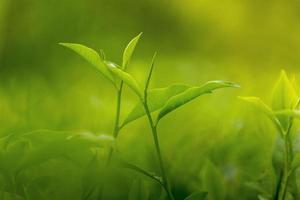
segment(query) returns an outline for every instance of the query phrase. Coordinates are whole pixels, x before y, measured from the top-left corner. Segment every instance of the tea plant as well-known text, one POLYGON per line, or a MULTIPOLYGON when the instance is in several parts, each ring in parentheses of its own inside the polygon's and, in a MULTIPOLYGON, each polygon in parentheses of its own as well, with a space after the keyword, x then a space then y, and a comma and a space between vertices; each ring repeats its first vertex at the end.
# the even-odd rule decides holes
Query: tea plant
MULTIPOLYGON (((97 52, 90 48, 79 44, 69 43, 59 43, 62 45, 71 49, 87 60, 90 63, 101 73, 105 76, 104 77, 110 81, 114 87, 116 91, 116 109, 115 122, 113 130, 113 137, 117 139, 120 129, 120 119, 121 109, 122 97, 123 85, 123 81, 116 80, 112 73, 109 71, 107 66, 116 65, 115 63, 106 60, 104 52, 101 49, 100 56, 97 52)), ((131 40, 125 49, 123 55, 122 69, 125 70, 129 64, 135 48, 141 36, 141 32, 140 34, 131 40)), ((113 153, 113 148, 110 148, 106 164, 108 166, 111 160, 113 153)), ((99 199, 102 195, 103 186, 100 186, 99 199)), ((87 196, 83 198, 88 198, 87 196)))
POLYGON ((259 199, 272 199, 276 200, 293 199, 300 199, 300 195, 294 182, 296 174, 295 171, 298 166, 300 166, 300 154, 294 151, 295 130, 293 128, 294 124, 294 120, 300 116, 300 113, 298 109, 300 101, 295 85, 295 80, 290 80, 284 71, 282 71, 279 79, 275 85, 273 93, 273 97, 271 106, 269 106, 263 102, 259 97, 242 97, 240 98, 254 105, 262 111, 272 122, 278 133, 278 138, 274 148, 272 161, 276 179, 272 194, 259 195, 259 199))
MULTIPOLYGON (((92 49, 81 44, 67 43, 62 43, 60 44, 71 49, 84 58, 90 63, 112 83, 116 90, 117 97, 116 116, 113 136, 117 138, 120 130, 125 127, 128 123, 132 122, 137 119, 146 115, 151 131, 161 174, 161 178, 149 172, 125 161, 121 160, 120 161, 123 167, 129 168, 145 175, 158 182, 164 189, 169 200, 174 200, 168 176, 160 146, 157 127, 162 118, 171 112, 200 96, 210 93, 217 89, 229 87, 238 87, 238 85, 234 83, 225 81, 210 81, 200 86, 192 86, 184 84, 176 84, 163 88, 149 89, 150 81, 152 76, 156 54, 154 54, 146 81, 144 87, 141 87, 132 75, 126 72, 126 68, 130 62, 132 56, 136 45, 141 35, 141 33, 130 42, 124 51, 122 65, 120 66, 112 62, 107 60, 103 52, 98 53, 92 49), (126 84, 137 95, 139 102, 127 116, 124 121, 120 124, 120 118, 123 84, 126 84), (158 115, 154 119, 153 112, 158 111, 158 115)), ((185 199, 187 200, 198 199, 202 199, 206 198, 206 192, 196 192, 185 199)), ((107 162, 109 164, 114 151, 111 148, 107 162)))

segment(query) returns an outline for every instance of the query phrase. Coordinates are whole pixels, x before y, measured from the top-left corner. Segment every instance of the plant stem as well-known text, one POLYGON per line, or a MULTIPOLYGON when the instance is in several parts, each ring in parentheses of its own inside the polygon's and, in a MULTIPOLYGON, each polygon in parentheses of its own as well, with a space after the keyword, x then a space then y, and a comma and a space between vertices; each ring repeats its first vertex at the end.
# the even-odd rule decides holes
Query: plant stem
POLYGON ((285 142, 284 155, 285 159, 283 169, 283 173, 279 189, 278 198, 278 200, 283 200, 285 199, 288 183, 291 170, 291 163, 293 159, 292 145, 290 140, 290 136, 289 135, 292 124, 293 123, 291 123, 286 132, 286 134, 284 134, 284 144, 285 142))
MULTIPOLYGON (((120 120, 121 104, 122 95, 123 85, 123 81, 121 81, 120 86, 120 87, 117 91, 117 104, 116 108, 115 123, 114 127, 113 136, 115 139, 117 138, 120 130, 119 124, 120 120)), ((113 152, 113 148, 110 148, 106 165, 107 167, 110 163, 113 152)))
MULTIPOLYGON (((174 200, 174 198, 170 188, 169 182, 166 174, 164 165, 160 148, 159 141, 158 137, 157 132, 156 126, 155 126, 151 115, 147 104, 147 100, 145 100, 144 105, 145 111, 150 125, 154 142, 156 151, 158 158, 160 169, 163 181, 164 188, 167 194, 169 200, 174 200)), ((146 97, 145 99, 147 99, 146 97)))
MULTIPOLYGON (((113 133, 113 137, 116 139, 118 136, 120 129, 119 123, 120 121, 121 105, 122 95, 123 85, 123 81, 121 81, 119 89, 117 91, 117 99, 116 110, 115 121, 113 133)), ((109 150, 108 157, 106 162, 105 167, 108 167, 111 161, 111 159, 113 154, 113 150, 115 150, 111 147, 109 150)), ((102 198, 104 186, 104 184, 101 184, 99 188, 98 199, 101 200, 102 198)))

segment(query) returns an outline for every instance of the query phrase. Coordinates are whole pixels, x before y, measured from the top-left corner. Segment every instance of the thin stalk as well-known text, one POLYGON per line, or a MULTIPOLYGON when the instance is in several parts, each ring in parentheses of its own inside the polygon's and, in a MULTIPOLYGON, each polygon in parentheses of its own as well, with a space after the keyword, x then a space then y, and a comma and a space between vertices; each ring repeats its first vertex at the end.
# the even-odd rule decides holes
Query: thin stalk
MULTIPOLYGON (((117 139, 120 129, 120 124, 119 126, 120 121, 121 105, 122 96, 123 86, 123 81, 121 81, 120 86, 117 90, 117 99, 116 110, 115 121, 113 133, 113 137, 116 139, 117 139)), ((107 168, 110 164, 114 149, 111 147, 109 150, 108 157, 105 165, 107 168)), ((101 184, 99 188, 98 197, 99 200, 101 200, 103 195, 104 184, 101 184)))
POLYGON ((156 151, 158 157, 159 165, 163 181, 163 187, 165 190, 167 194, 169 200, 174 200, 174 198, 171 191, 168 179, 166 174, 164 165, 160 148, 159 142, 156 125, 154 123, 152 118, 151 113, 149 109, 147 100, 148 98, 148 89, 152 75, 154 67, 154 62, 157 53, 155 52, 152 59, 150 69, 146 82, 144 92, 144 99, 141 99, 141 101, 144 107, 151 129, 154 142, 156 151))
POLYGON ((289 175, 289 150, 287 141, 285 141, 285 160, 284 164, 283 175, 280 186, 279 190, 278 199, 279 200, 284 200, 285 198, 288 181, 289 175))
POLYGON ((291 142, 290 138, 290 134, 291 128, 293 124, 293 121, 291 121, 289 125, 287 130, 284 135, 284 157, 285 157, 283 169, 283 173, 279 189, 278 196, 278 200, 283 200, 285 199, 288 183, 291 172, 291 163, 293 159, 293 151, 291 142))
MULTIPOLYGON (((119 89, 117 91, 117 104, 116 108, 115 123, 114 127, 113 136, 115 139, 117 138, 120 130, 120 124, 119 126, 120 121, 121 105, 122 95, 123 85, 123 81, 121 81, 119 89)), ((110 163, 113 152, 113 148, 110 148, 107 161, 106 164, 107 167, 110 163)))
POLYGON ((147 101, 145 101, 144 106, 147 117, 150 125, 154 142, 156 151, 158 157, 159 165, 163 181, 164 188, 167 194, 169 200, 175 200, 171 191, 169 182, 167 177, 161 152, 159 143, 157 131, 156 127, 153 122, 147 103, 147 101))

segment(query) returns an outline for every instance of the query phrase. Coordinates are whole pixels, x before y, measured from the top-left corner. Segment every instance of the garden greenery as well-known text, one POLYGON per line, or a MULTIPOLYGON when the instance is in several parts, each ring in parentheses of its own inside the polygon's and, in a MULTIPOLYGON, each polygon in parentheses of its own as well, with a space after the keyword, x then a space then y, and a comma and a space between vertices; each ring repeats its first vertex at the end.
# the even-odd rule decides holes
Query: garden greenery
MULTIPOLYGON (((144 84, 139 83, 132 74, 127 71, 132 59, 137 45, 142 35, 141 33, 128 43, 122 55, 122 61, 120 65, 108 60, 103 50, 98 52, 84 45, 71 43, 59 43, 63 46, 75 52, 83 58, 100 73, 111 85, 115 92, 115 117, 112 134, 97 134, 85 132, 43 130, 36 130, 24 133, 12 133, 0 138, 0 165, 1 181, 5 183, 0 190, 0 200, 27 200, 42 199, 46 196, 53 194, 41 187, 42 183, 53 181, 47 175, 35 180, 29 172, 35 165, 41 165, 50 159, 59 158, 66 159, 84 171, 81 179, 82 185, 80 200, 99 199, 105 199, 104 191, 107 183, 98 177, 110 176, 110 168, 118 167, 133 171, 152 180, 162 192, 160 199, 174 200, 178 198, 174 194, 174 185, 169 177, 170 172, 166 166, 166 159, 161 149, 159 124, 163 123, 164 117, 195 99, 206 94, 210 94, 216 90, 226 88, 238 88, 238 84, 232 82, 219 80, 209 81, 199 85, 192 85, 177 83, 161 88, 151 88, 151 81, 155 67, 156 52, 154 54, 144 84), (159 174, 154 173, 127 161, 120 156, 115 142, 121 130, 125 130, 126 126, 142 117, 146 117, 153 141, 153 145, 155 149, 159 174), (125 117, 121 120, 121 115, 126 97, 123 92, 125 86, 130 88, 138 100, 130 112, 126 113, 125 117), (77 154, 81 158, 86 160, 79 160, 77 154)), ((296 150, 297 128, 297 118, 300 118, 300 112, 299 107, 300 99, 294 79, 290 79, 283 70, 278 80, 274 87, 272 101, 269 106, 257 97, 239 97, 243 100, 251 104, 269 118, 273 126, 277 138, 274 146, 271 160, 273 169, 270 189, 266 190, 261 187, 260 182, 246 183, 259 191, 258 200, 285 200, 300 199, 300 192, 297 187, 297 169, 300 165, 300 153, 296 150)), ((223 174, 211 159, 207 159, 203 168, 203 185, 205 189, 196 190, 185 198, 185 200, 226 200, 223 174)), ((128 200, 150 199, 141 179, 135 179, 128 193, 128 200)))

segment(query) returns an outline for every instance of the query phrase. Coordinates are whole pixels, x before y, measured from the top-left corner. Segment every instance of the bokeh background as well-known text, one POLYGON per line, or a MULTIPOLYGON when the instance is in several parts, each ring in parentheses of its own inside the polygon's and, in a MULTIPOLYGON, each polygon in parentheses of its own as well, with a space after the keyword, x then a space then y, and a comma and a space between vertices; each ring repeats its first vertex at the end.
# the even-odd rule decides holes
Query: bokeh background
MULTIPOLYGON (((270 155, 276 134, 267 119, 238 99, 237 96, 247 95, 257 95, 269 103, 271 96, 272 87, 282 68, 298 79, 300 71, 300 3, 296 0, 223 0, 127 0, 0 0, 0 133, 2 137, 15 132, 19 133, 40 129, 76 131, 88 131, 96 134, 112 132, 115 112, 115 92, 111 85, 86 62, 72 52, 58 45, 59 42, 71 42, 84 44, 97 50, 103 49, 110 60, 120 64, 123 51, 129 40, 141 32, 144 32, 128 70, 143 84, 153 53, 158 52, 153 79, 151 87, 164 87, 172 83, 200 84, 211 79, 233 80, 241 85, 241 89, 231 89, 219 91, 212 95, 204 96, 171 114, 160 123, 159 132, 163 153, 166 160, 170 177, 177 199, 181 199, 191 192, 205 189, 201 173, 205 163, 210 160, 220 172, 224 194, 215 198, 224 199, 255 199, 259 193, 251 183, 265 176, 265 170, 270 168, 270 155)), ((151 134, 145 119, 140 119, 122 130, 117 142, 119 152, 124 159, 153 171, 158 171, 152 141, 151 134)), ((36 167, 36 172, 42 176, 51 172, 55 181, 45 183, 49 195, 44 199, 80 199, 80 170, 65 162, 58 162, 36 167)), ((126 199, 132 182, 138 175, 125 171, 120 172, 119 178, 108 180, 109 185, 105 191, 106 199, 126 199)), ((122 113, 123 117, 133 107, 137 100, 130 90, 126 89, 122 113)), ((267 182, 260 187, 270 189, 267 182)), ((145 184, 152 184, 147 179, 145 184)))

